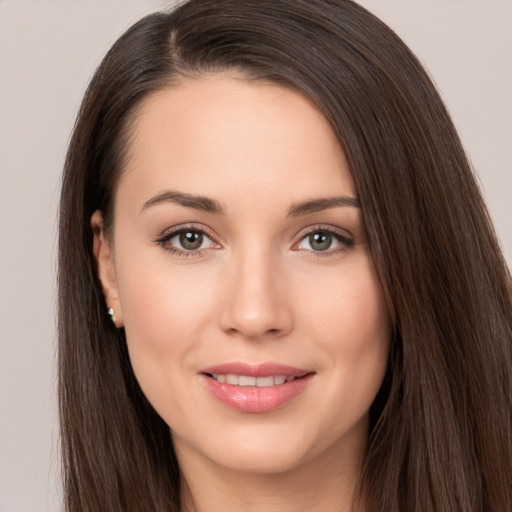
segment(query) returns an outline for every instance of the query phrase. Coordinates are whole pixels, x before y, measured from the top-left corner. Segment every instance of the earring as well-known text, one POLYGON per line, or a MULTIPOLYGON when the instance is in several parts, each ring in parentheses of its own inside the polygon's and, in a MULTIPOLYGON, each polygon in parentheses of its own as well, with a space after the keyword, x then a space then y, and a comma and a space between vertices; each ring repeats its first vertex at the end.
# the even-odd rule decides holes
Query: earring
POLYGON ((115 326, 116 317, 115 319, 115 312, 113 308, 111 307, 109 307, 107 311, 107 312, 110 317, 115 326))

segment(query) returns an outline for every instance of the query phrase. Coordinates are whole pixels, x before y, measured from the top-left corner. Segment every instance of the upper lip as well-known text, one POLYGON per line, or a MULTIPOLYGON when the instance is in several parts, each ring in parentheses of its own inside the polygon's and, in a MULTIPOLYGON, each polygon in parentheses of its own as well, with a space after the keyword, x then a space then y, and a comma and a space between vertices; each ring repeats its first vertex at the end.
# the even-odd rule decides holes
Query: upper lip
POLYGON ((288 377, 298 377, 306 375, 313 372, 309 370, 272 362, 268 362, 257 364, 252 364, 240 362, 230 362, 208 367, 201 370, 200 373, 213 375, 224 374, 228 374, 241 375, 255 377, 265 377, 277 375, 288 377))

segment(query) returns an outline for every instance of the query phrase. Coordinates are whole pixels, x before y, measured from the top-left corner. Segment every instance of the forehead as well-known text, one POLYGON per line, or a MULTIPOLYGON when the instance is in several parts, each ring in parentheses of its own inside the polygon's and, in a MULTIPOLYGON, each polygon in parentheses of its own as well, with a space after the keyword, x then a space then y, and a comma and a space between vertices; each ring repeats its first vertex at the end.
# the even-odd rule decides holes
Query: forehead
POLYGON ((220 75, 214 75, 196 79, 185 79, 175 86, 157 91, 144 100, 138 110, 118 191, 139 204, 153 194, 168 189, 214 197, 223 202, 234 195, 275 195, 276 190, 281 191, 281 197, 296 201, 337 193, 355 195, 353 183, 342 148, 328 122, 304 96, 292 90, 264 81, 252 81, 220 75))

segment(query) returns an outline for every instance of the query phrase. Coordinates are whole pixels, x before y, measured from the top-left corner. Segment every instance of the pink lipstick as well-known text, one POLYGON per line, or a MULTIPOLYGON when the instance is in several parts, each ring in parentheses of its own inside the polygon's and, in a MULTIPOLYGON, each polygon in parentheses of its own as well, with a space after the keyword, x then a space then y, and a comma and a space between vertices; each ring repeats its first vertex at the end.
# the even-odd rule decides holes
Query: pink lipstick
POLYGON ((218 365, 203 369, 200 373, 207 388, 215 398, 233 409, 245 412, 267 412, 283 406, 301 393, 311 382, 314 372, 312 371, 274 363, 268 363, 253 365, 238 362, 218 365))

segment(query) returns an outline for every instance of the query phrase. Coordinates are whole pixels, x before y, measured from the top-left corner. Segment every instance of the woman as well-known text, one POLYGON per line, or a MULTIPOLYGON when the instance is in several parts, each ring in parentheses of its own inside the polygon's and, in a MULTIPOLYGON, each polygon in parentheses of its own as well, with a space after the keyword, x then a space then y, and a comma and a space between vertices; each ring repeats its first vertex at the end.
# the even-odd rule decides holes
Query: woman
POLYGON ((105 57, 86 94, 71 141, 63 181, 60 216, 60 395, 66 510, 166 510, 503 511, 511 506, 511 342, 512 336, 510 278, 464 152, 440 98, 420 65, 394 33, 356 3, 339 0, 190 0, 169 13, 149 15, 126 32, 105 57))

